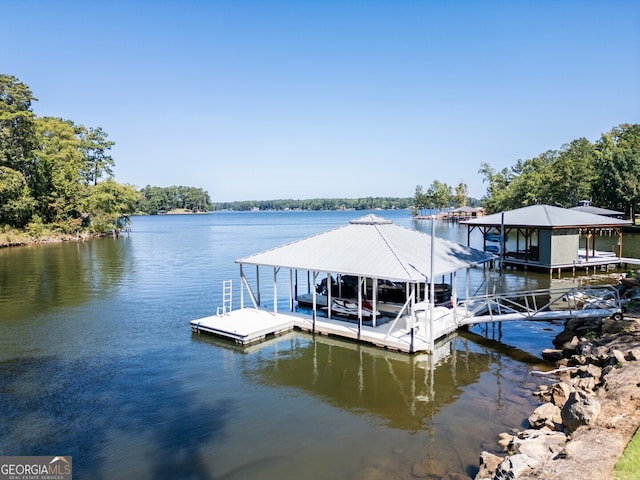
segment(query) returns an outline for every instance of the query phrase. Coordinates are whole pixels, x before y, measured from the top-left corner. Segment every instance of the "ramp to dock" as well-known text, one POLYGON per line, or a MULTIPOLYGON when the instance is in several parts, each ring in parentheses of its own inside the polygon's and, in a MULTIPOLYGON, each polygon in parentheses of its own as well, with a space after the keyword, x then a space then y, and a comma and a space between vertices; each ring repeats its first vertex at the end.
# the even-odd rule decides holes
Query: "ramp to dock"
POLYGON ((488 294, 469 298, 458 303, 453 312, 458 326, 465 326, 480 323, 519 320, 545 320, 577 318, 601 318, 622 315, 622 309, 618 290, 614 286, 608 285, 602 286, 588 286, 567 288, 545 289, 517 292, 488 294))

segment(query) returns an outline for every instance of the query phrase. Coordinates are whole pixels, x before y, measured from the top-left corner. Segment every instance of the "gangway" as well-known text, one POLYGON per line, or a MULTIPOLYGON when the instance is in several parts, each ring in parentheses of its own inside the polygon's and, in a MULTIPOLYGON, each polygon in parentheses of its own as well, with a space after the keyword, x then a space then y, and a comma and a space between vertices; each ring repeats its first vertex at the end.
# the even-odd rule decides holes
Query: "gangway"
POLYGON ((622 309, 618 290, 614 286, 607 285, 603 286, 586 286, 580 287, 543 289, 505 293, 496 293, 470 297, 457 303, 452 313, 458 327, 479 323, 496 322, 515 320, 544 320, 578 318, 597 318, 612 317, 618 319, 622 319, 622 309))

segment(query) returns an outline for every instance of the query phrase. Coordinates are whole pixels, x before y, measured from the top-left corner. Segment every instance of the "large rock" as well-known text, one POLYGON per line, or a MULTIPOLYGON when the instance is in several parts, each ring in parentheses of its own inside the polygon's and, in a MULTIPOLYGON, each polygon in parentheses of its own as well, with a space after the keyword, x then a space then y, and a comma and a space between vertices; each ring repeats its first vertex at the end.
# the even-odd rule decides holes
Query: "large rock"
POLYGON ((628 361, 636 361, 640 360, 640 349, 631 349, 626 353, 625 358, 628 361))
POLYGON ((596 387, 596 383, 595 378, 591 377, 586 377, 582 378, 576 378, 574 384, 575 389, 579 389, 584 391, 588 393, 593 393, 596 387))
POLYGON ((479 470, 476 475, 475 480, 493 480, 495 473, 498 466, 504 459, 503 457, 500 457, 485 451, 483 451, 480 456, 479 465, 479 470))
POLYGON ((574 375, 582 378, 587 377, 593 377, 596 381, 596 383, 599 383, 602 375, 602 369, 596 365, 590 364, 580 366, 574 375))
POLYGON ((579 355, 583 355, 586 356, 591 355, 594 348, 594 343, 591 341, 582 341, 584 342, 580 342, 576 349, 576 353, 579 355))
POLYGON ((546 426, 553 430, 561 428, 562 422, 561 412, 560 408, 552 403, 548 402, 537 407, 528 419, 531 428, 540 428, 546 426))
POLYGON ((516 438, 513 442, 513 449, 516 454, 524 454, 533 459, 541 462, 552 459, 562 452, 566 446, 567 438, 565 434, 560 432, 546 431, 536 431, 538 434, 525 438, 516 438))
POLYGON ((498 444, 502 449, 504 452, 508 451, 515 437, 512 434, 505 432, 498 434, 498 444))
POLYGON ((551 400, 553 404, 562 409, 573 389, 565 382, 560 382, 552 386, 551 393, 551 400))
POLYGON ((578 337, 574 335, 570 341, 564 343, 562 347, 563 355, 566 357, 570 357, 574 354, 575 354, 577 348, 580 342, 579 341, 578 337))
POLYGON ((609 362, 609 364, 621 366, 627 361, 623 352, 617 349, 613 349, 610 353, 609 362))
POLYGON ((601 329, 603 334, 614 334, 626 331, 631 328, 636 324, 633 319, 629 320, 630 319, 615 320, 611 318, 603 318, 601 329))
POLYGON ((496 469, 494 480, 511 480, 519 478, 519 476, 537 466, 540 462, 524 454, 517 454, 506 458, 500 463, 496 469))
POLYGON ((595 363, 601 365, 605 365, 609 360, 610 354, 609 347, 601 345, 594 348, 590 356, 594 359, 589 363, 595 363))
POLYGON ((594 422, 600 412, 601 407, 599 402, 594 398, 581 391, 573 391, 570 395, 567 401, 564 405, 561 411, 562 424, 571 432, 575 431, 579 427, 583 425, 588 425, 594 422))
POLYGON ((551 362, 559 361, 559 360, 563 358, 563 350, 546 348, 542 351, 542 357, 547 360, 551 362))

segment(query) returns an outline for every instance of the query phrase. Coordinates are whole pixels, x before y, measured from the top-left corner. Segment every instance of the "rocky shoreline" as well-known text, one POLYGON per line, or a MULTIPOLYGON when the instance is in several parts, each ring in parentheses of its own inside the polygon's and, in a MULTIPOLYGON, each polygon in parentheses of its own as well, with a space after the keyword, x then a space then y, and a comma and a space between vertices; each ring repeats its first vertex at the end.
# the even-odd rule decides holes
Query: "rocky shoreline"
POLYGON ((528 418, 530 429, 499 434, 498 444, 504 452, 503 456, 483 451, 480 456, 480 468, 474 480, 533 479, 557 480, 571 478, 610 479, 615 465, 640 424, 640 313, 626 313, 624 320, 602 319, 568 320, 564 330, 554 340, 555 349, 547 349, 542 353, 546 358, 554 360, 557 368, 549 372, 533 372, 541 382, 535 394, 540 397, 541 403, 528 418))

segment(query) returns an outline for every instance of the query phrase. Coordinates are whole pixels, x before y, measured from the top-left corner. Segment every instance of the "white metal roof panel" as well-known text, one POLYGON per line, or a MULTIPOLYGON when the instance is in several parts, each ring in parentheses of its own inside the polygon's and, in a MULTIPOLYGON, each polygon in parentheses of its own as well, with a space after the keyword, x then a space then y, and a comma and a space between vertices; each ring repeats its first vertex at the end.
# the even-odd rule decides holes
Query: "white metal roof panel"
POLYGON ((504 225, 511 227, 564 228, 597 227, 607 227, 627 225, 630 221, 617 219, 550 205, 535 205, 498 213, 470 220, 459 222, 463 225, 492 226, 499 227, 502 223, 502 216, 504 213, 504 225))
MULTIPOLYGON (((269 266, 350 275, 355 275, 399 281, 412 281, 419 282, 428 280, 431 270, 431 236, 423 233, 395 225, 390 221, 375 215, 367 215, 340 227, 237 260, 237 263, 269 266)), ((486 262, 494 258, 491 254, 464 246, 436 237, 434 243, 434 276, 438 276, 471 266, 486 262)))
POLYGON ((624 215, 624 212, 617 211, 591 206, 578 206, 570 208, 572 210, 600 215, 607 216, 620 216, 624 215))

